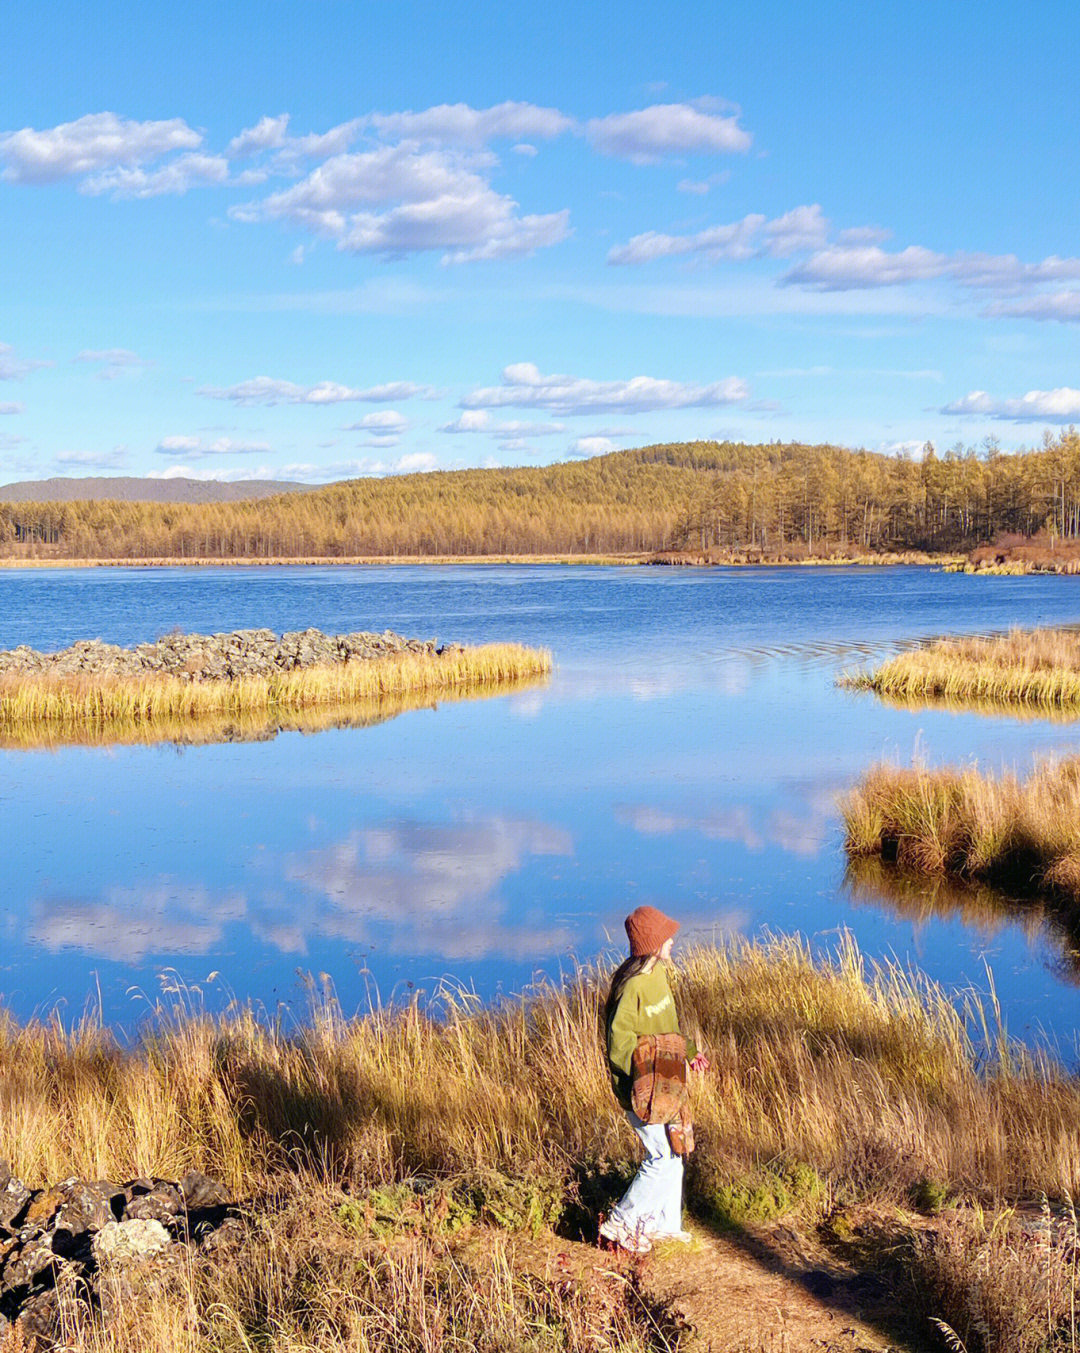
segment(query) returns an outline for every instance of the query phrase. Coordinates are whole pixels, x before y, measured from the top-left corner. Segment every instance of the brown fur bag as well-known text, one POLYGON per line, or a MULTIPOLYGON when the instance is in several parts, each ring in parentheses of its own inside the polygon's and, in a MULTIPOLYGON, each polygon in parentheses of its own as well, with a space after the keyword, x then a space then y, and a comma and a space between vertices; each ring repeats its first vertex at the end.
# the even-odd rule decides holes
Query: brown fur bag
POLYGON ((631 1105, 634 1113, 643 1122, 649 1124, 668 1124, 675 1120, 688 1121, 688 1105, 686 1041, 681 1034, 647 1034, 639 1037, 631 1062, 631 1105))

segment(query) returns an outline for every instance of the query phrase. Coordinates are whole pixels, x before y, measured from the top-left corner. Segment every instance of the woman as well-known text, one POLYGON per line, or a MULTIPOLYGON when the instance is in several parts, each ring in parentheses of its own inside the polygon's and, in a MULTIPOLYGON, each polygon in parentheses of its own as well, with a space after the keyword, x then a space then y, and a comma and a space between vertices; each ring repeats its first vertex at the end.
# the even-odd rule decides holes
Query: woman
MULTIPOLYGON (((679 1033, 678 1019, 665 968, 679 923, 652 906, 640 906, 624 921, 630 944, 630 956, 614 973, 605 1009, 607 1056, 615 1095, 644 1146, 645 1158, 623 1199, 600 1224, 600 1236, 635 1254, 649 1253, 655 1240, 690 1241, 690 1236, 682 1227, 683 1159, 672 1151, 664 1124, 647 1124, 637 1117, 631 1106, 631 1060, 641 1035, 679 1033)), ((708 1062, 688 1038, 685 1051, 693 1069, 706 1070, 708 1062)))

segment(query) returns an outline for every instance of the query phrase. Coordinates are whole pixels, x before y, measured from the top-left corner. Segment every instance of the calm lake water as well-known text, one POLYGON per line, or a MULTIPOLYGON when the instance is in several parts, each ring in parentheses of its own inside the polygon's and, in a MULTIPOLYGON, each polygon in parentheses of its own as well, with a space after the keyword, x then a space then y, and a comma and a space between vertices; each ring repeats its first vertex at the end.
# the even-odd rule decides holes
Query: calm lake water
POLYGON ((622 943, 621 917, 644 901, 680 916, 689 935, 798 933, 827 946, 847 927, 867 955, 915 964, 953 987, 995 987, 1013 1034, 1055 1038, 1071 1053, 1080 1021, 1077 970, 1060 933, 1010 915, 846 881, 835 798, 876 758, 1028 767, 1037 753, 1077 750, 1080 726, 924 710, 911 714, 835 688, 836 675, 928 635, 1080 622, 1080 580, 1065 577, 977 578, 913 569, 706 570, 456 566, 450 567, 11 571, 0 572, 0 646, 60 647, 85 636, 132 644, 177 628, 210 632, 246 627, 394 630, 464 642, 506 639, 550 646, 558 669, 545 689, 412 711, 376 726, 225 745, 0 752, 3 879, 0 900, 0 995, 15 1013, 78 1012, 91 995, 111 1022, 132 1029, 167 984, 189 985, 213 1008, 233 997, 304 1010, 304 974, 328 974, 347 1010, 458 980, 488 999, 622 943))

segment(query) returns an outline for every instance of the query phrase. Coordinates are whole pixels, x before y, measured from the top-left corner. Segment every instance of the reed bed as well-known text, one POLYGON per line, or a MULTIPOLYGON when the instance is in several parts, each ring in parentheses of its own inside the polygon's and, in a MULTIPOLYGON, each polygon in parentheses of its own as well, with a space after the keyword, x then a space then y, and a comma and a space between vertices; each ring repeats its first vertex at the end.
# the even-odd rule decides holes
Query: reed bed
POLYGON ((1080 758, 1041 761, 1025 780, 1008 770, 997 775, 980 773, 977 768, 902 768, 885 764, 874 765, 841 803, 849 856, 878 856, 901 867, 930 875, 952 874, 999 884, 1027 896, 1045 894, 1075 902, 1080 896, 1080 758))
POLYGON ((270 741, 282 733, 297 732, 307 735, 334 729, 370 727, 389 721, 404 713, 424 709, 436 710, 443 703, 501 697, 543 687, 544 675, 507 679, 496 684, 454 686, 433 692, 421 691, 293 710, 248 710, 238 713, 223 711, 191 717, 158 717, 152 720, 121 718, 100 719, 92 723, 38 722, 7 729, 0 727, 0 750, 56 750, 70 746, 92 747, 168 743, 183 747, 230 742, 270 741))
POLYGON ((217 717, 249 717, 255 713, 286 712, 364 704, 420 694, 490 690, 551 672, 551 653, 514 644, 492 644, 435 654, 392 654, 377 658, 306 667, 259 677, 244 677, 233 680, 188 680, 167 674, 125 679, 94 675, 79 676, 13 675, 0 679, 0 737, 20 737, 29 729, 83 730, 112 725, 123 727, 165 725, 175 730, 177 724, 217 717))
POLYGON ((1071 629, 1012 630, 1004 636, 944 638, 900 654, 873 671, 844 675, 840 683, 854 689, 871 690, 895 702, 941 701, 954 708, 967 706, 1007 708, 1026 707, 1040 710, 1080 712, 1080 631, 1071 629))
MULTIPOLYGON (((542 987, 488 1010, 446 990, 437 1009, 385 1009, 348 1019, 327 994, 314 1002, 309 1021, 290 1029, 240 1008, 213 1019, 189 1002, 161 1012, 134 1043, 122 1044, 90 1016, 65 1029, 58 1020, 21 1024, 0 1015, 0 1153, 27 1182, 153 1174, 174 1178, 194 1167, 213 1174, 251 1204, 256 1232, 240 1254, 157 1303, 151 1320, 70 1343, 82 1351, 246 1350, 509 1348, 671 1349, 675 1343, 652 1316, 597 1312, 567 1284, 529 1287, 483 1258, 489 1290, 462 1276, 461 1253, 437 1238, 365 1249, 364 1198, 418 1181, 513 1233, 543 1219, 571 1235, 621 1190, 636 1161, 635 1142, 610 1094, 598 1032, 607 972, 589 968, 559 987, 542 987), (494 1304, 489 1336, 467 1317, 469 1283, 494 1304), (524 1340, 538 1322, 552 1325, 554 1342, 524 1340), (416 1329, 426 1320, 443 1331, 425 1342, 416 1329)), ((699 1144, 688 1173, 688 1202, 700 1216, 731 1224, 795 1210, 807 1224, 862 1202, 905 1204, 930 1182, 941 1196, 986 1202, 1080 1191, 1080 1084, 1057 1065, 1007 1044, 992 1017, 914 973, 868 965, 849 941, 824 960, 796 940, 690 949, 682 961, 676 989, 686 1027, 699 1036, 713 1063, 693 1089, 699 1144)))

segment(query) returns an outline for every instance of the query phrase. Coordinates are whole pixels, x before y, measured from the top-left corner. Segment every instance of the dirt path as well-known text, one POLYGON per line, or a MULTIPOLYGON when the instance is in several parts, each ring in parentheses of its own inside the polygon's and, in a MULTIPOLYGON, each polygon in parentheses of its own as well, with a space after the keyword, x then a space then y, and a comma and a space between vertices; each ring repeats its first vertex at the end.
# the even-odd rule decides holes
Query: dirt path
POLYGON ((684 1353, 913 1353, 927 1347, 928 1330, 920 1337, 908 1327, 902 1301, 876 1278, 848 1268, 811 1240, 779 1224, 734 1239, 694 1226, 692 1245, 661 1245, 646 1259, 637 1261, 553 1236, 530 1243, 518 1257, 537 1272, 573 1274, 582 1282, 611 1281, 634 1276, 645 1298, 673 1313, 684 1328, 684 1353))

